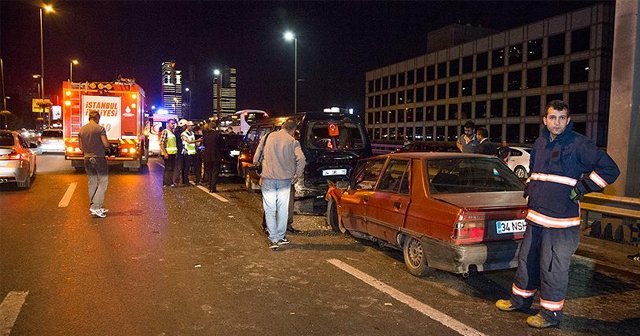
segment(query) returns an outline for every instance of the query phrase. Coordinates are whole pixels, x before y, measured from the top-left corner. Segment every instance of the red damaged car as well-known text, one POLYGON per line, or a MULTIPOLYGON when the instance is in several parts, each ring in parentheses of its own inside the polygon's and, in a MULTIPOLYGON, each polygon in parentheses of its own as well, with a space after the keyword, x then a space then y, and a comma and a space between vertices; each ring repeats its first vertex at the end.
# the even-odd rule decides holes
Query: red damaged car
POLYGON ((395 153, 373 157, 359 162, 346 189, 330 184, 327 194, 327 220, 334 229, 349 233, 354 237, 368 239, 403 251, 405 264, 410 273, 417 276, 423 276, 432 268, 467 276, 471 270, 483 271, 513 268, 517 266, 517 255, 526 226, 527 207, 523 195, 524 185, 507 166, 495 157, 473 154, 431 152, 427 153, 395 153))

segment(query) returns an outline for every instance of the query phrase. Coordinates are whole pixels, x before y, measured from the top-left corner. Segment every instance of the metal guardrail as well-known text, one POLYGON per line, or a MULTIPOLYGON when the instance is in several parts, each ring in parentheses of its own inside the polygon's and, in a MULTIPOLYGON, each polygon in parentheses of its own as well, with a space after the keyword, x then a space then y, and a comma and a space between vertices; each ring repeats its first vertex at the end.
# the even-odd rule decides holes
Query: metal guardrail
POLYGON ((591 228, 590 236, 599 236, 603 235, 607 238, 611 238, 624 241, 624 231, 628 230, 629 234, 629 242, 635 244, 640 243, 640 198, 607 195, 602 193, 592 193, 585 195, 584 199, 581 203, 581 208, 583 211, 585 226, 591 228), (603 215, 599 220, 594 220, 590 223, 590 214, 593 212, 603 215))

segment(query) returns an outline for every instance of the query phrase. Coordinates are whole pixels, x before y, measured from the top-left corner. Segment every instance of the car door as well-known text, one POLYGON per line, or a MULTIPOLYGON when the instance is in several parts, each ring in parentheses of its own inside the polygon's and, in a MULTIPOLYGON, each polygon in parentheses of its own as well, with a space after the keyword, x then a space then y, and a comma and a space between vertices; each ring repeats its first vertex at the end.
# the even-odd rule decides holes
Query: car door
POLYGON ((347 191, 342 196, 340 202, 340 212, 342 222, 346 229, 351 231, 366 232, 365 219, 367 205, 366 200, 370 199, 383 167, 386 160, 386 157, 360 161, 356 169, 351 185, 347 191))
POLYGON ((384 240, 395 245, 397 232, 404 226, 408 207, 410 203, 410 169, 411 165, 409 159, 394 158, 389 160, 379 180, 373 193, 366 199, 366 222, 367 234, 384 240))

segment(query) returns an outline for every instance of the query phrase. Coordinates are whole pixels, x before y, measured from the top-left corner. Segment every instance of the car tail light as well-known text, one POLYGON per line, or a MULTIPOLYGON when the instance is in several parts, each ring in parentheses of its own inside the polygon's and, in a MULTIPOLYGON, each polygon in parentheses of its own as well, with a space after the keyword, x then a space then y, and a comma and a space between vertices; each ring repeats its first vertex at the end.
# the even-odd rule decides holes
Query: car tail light
POLYGON ((0 155, 0 159, 5 160, 21 160, 22 156, 20 153, 16 153, 15 151, 8 154, 2 155, 0 155))
POLYGON ((486 217, 485 213, 477 212, 470 212, 464 211, 459 215, 458 219, 454 225, 454 232, 452 237, 456 242, 461 244, 468 243, 474 243, 483 241, 485 234, 485 223, 486 217))

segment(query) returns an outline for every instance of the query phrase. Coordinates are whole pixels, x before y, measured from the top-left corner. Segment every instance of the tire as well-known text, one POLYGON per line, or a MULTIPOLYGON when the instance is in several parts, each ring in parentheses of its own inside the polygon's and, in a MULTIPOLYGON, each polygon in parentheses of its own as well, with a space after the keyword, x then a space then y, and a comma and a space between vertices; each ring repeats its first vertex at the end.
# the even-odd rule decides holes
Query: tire
POLYGON ((327 209, 326 216, 327 222, 335 232, 347 233, 347 231, 341 223, 340 223, 337 212, 337 206, 335 201, 332 197, 327 204, 327 209))
POLYGON ((410 237, 406 237, 403 246, 403 254, 405 265, 409 273, 415 276, 420 277, 426 276, 429 270, 425 253, 421 241, 410 237))
POLYGON ((522 179, 526 179, 527 177, 527 173, 526 169, 522 166, 519 165, 514 168, 514 172, 518 178, 522 179))

